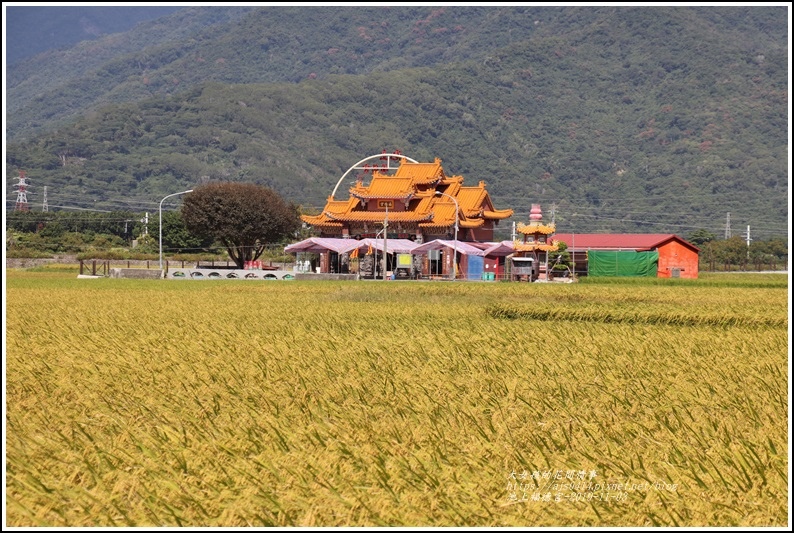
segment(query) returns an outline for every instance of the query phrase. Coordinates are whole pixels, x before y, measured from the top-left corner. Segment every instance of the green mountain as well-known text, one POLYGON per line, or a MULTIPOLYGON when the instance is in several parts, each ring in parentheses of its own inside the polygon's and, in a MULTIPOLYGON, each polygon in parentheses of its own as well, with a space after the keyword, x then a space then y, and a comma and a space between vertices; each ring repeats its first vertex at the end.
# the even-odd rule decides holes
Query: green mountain
MULTIPOLYGON (((467 183, 485 180, 498 206, 516 208, 515 221, 526 221, 531 203, 542 203, 547 216, 553 203, 558 227, 573 231, 689 232, 700 227, 721 235, 728 211, 736 231, 751 223, 755 239, 788 235, 788 35, 786 7, 648 7, 644 8, 448 7, 433 8, 242 8, 218 21, 209 16, 220 8, 191 8, 135 29, 143 33, 155 26, 173 27, 174 35, 142 49, 135 34, 121 34, 118 54, 96 59, 84 44, 62 54, 75 64, 75 75, 47 75, 24 60, 8 77, 7 188, 22 169, 31 179, 31 198, 48 185, 50 204, 110 209, 155 209, 160 198, 207 180, 240 180, 266 184, 308 208, 320 208, 341 175, 360 158, 394 148, 418 160, 443 159, 446 172, 463 175, 467 183), (179 37, 175 21, 195 21, 195 33, 179 37)), ((7 193, 7 210, 15 199, 7 193)))

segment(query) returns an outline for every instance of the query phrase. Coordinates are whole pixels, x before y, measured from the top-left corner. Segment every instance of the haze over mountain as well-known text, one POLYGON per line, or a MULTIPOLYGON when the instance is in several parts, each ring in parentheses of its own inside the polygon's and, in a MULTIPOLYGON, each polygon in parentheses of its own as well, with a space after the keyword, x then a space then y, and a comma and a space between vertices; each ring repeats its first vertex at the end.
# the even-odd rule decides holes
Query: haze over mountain
MULTIPOLYGON (((192 7, 137 26, 132 30, 20 61, 7 70, 7 187, 23 169, 31 179, 31 198, 48 185, 51 204, 108 209, 154 207, 162 196, 211 179, 263 182, 306 207, 320 208, 340 176, 357 160, 385 149, 397 149, 419 161, 441 157, 448 174, 461 174, 470 185, 484 179, 498 206, 516 208, 515 221, 526 221, 530 203, 542 203, 547 216, 555 203, 558 226, 574 231, 688 232, 701 227, 720 233, 728 211, 736 228, 752 223, 757 237, 788 235, 788 46, 787 7, 440 7, 192 7)), ((347 183, 336 196, 346 197, 347 183)))
POLYGON ((155 19, 185 8, 178 6, 64 6, 41 6, 36 4, 21 6, 7 5, 5 13, 7 38, 6 61, 11 64, 49 50, 66 48, 84 40, 94 40, 106 35, 129 30, 140 22, 155 19))

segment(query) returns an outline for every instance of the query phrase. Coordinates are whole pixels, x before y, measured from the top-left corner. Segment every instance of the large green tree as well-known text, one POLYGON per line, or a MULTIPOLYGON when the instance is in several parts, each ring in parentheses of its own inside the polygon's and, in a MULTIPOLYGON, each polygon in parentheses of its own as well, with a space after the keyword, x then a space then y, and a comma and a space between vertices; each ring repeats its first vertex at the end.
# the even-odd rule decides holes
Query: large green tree
POLYGON ((182 219, 189 230, 199 236, 216 239, 225 246, 231 259, 242 269, 246 261, 256 260, 261 256, 267 244, 277 242, 296 231, 300 225, 298 206, 287 202, 276 192, 268 187, 247 183, 222 182, 224 183, 211 183, 199 186, 186 196, 182 208, 182 219))
POLYGON ((194 253, 208 250, 215 240, 211 237, 197 235, 189 231, 182 218, 182 213, 179 211, 170 211, 163 214, 162 225, 163 245, 165 252, 180 253, 194 253))
POLYGON ((703 245, 716 239, 717 235, 705 229, 701 228, 701 229, 696 230, 689 234, 688 239, 692 243, 699 247, 703 245))

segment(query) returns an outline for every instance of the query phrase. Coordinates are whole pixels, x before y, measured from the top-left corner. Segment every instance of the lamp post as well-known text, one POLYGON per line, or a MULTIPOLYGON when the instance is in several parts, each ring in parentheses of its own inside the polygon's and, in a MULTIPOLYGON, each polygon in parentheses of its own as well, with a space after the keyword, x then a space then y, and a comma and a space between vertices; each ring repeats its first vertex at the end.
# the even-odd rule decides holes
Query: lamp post
POLYGON ((162 205, 164 200, 170 197, 184 194, 188 193, 193 192, 192 188, 191 190, 184 191, 171 194, 166 196, 160 201, 159 206, 159 267, 161 271, 163 268, 163 264, 162 241, 162 205))
POLYGON ((459 205, 457 200, 452 196, 448 194, 444 193, 440 191, 436 191, 435 195, 447 196, 448 198, 452 199, 455 204, 456 208, 455 223, 455 238, 453 248, 453 280, 457 280, 457 248, 458 232, 459 210, 459 205))
MULTIPOLYGON (((572 274, 572 280, 575 281, 576 277, 575 266, 576 268, 575 247, 575 229, 572 229, 571 255, 573 269, 572 274)), ((571 217, 576 217, 578 213, 574 213, 571 217)))
POLYGON ((383 229, 376 233, 375 238, 374 236, 375 244, 373 259, 373 280, 377 280, 377 254, 378 256, 377 249, 377 242, 378 238, 381 234, 383 231, 383 229))
POLYGON ((387 248, 388 244, 388 203, 386 206, 385 217, 383 225, 384 247, 383 259, 384 263, 383 274, 383 278, 384 282, 387 278, 388 262, 388 252, 387 248))

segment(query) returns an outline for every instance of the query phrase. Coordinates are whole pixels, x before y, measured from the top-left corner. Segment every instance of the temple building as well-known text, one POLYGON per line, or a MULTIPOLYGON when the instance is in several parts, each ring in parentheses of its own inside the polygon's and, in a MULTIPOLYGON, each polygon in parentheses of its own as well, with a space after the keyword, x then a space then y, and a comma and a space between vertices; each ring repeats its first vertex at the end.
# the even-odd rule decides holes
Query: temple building
POLYGON ((350 190, 350 197, 345 200, 337 200, 330 196, 325 207, 319 215, 303 215, 301 220, 317 229, 322 237, 363 239, 376 236, 388 224, 387 235, 389 239, 409 239, 418 243, 439 239, 454 239, 456 218, 458 225, 457 240, 473 242, 492 241, 495 225, 514 214, 512 209, 495 209, 483 180, 476 186, 463 186, 463 176, 446 176, 439 158, 432 163, 421 163, 402 160, 393 175, 375 169, 369 184, 364 185, 361 179, 350 190))
POLYGON ((519 240, 514 242, 513 271, 513 278, 526 277, 530 282, 539 279, 548 279, 548 253, 559 250, 559 245, 552 238, 556 228, 554 224, 544 224, 542 220, 542 211, 539 204, 532 204, 528 224, 519 223, 516 227, 516 231, 523 235, 523 242, 519 240))

